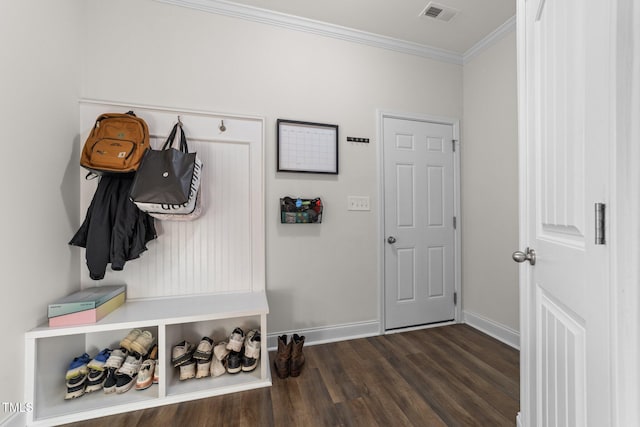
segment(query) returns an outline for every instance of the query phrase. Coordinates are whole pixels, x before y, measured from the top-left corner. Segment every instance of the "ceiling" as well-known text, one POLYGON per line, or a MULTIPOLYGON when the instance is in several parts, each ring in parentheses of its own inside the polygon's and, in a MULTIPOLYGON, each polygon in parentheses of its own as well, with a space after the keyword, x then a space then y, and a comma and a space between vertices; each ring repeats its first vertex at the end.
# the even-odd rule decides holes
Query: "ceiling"
POLYGON ((430 0, 268 0, 232 0, 236 3, 319 21, 392 38, 446 50, 462 55, 516 14, 516 0, 435 0, 434 3, 457 9, 458 13, 451 21, 445 22, 424 16, 420 16, 430 0))

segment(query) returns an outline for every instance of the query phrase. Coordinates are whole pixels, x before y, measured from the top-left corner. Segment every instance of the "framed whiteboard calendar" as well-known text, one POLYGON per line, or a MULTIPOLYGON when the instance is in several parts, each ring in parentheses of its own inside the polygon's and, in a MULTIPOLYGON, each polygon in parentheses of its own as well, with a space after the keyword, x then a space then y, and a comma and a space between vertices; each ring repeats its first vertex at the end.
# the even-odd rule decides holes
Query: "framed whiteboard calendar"
POLYGON ((338 174, 338 125, 316 123, 277 119, 277 172, 296 172, 338 174))

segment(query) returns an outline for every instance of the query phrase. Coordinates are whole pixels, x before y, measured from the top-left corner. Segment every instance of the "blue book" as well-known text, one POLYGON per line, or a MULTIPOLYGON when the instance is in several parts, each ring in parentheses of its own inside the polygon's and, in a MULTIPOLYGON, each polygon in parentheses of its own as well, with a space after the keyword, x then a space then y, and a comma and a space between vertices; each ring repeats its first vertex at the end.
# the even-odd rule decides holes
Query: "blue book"
POLYGON ((51 318, 81 311, 94 309, 98 307, 121 293, 125 292, 126 286, 122 285, 109 285, 107 286, 100 286, 87 288, 69 295, 53 303, 48 305, 48 317, 51 318))

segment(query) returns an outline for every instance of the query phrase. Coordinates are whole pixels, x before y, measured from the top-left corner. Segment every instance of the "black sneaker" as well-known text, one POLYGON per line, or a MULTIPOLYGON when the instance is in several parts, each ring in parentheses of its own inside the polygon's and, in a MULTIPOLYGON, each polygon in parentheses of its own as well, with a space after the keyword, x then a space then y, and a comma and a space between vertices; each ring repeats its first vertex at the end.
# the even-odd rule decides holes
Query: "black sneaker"
POLYGON ((231 374, 239 373, 241 370, 241 352, 231 351, 227 357, 227 372, 231 374))
POLYGON ((137 373, 132 376, 121 374, 116 375, 116 385, 115 389, 118 394, 124 393, 130 389, 137 381, 137 373))
POLYGON ((114 393, 116 390, 117 381, 115 375, 117 371, 122 365, 127 355, 127 352, 125 348, 121 348, 112 351, 104 366, 105 378, 103 385, 103 390, 105 394, 114 393))
POLYGON ((96 391, 102 389, 106 378, 106 370, 101 370, 91 369, 87 375, 86 386, 86 392, 91 392, 96 391))
POLYGON ((67 390, 65 396, 65 400, 76 398, 82 396, 85 392, 87 374, 82 374, 71 378, 66 381, 67 390))
POLYGON ((116 386, 117 382, 115 374, 118 368, 107 368, 105 376, 105 380, 103 384, 103 390, 105 394, 112 393, 116 391, 116 386))
POLYGON ((123 364, 118 370, 115 375, 116 379, 116 392, 119 394, 126 392, 136 383, 138 373, 142 363, 142 355, 135 352, 133 353, 129 353, 123 364))

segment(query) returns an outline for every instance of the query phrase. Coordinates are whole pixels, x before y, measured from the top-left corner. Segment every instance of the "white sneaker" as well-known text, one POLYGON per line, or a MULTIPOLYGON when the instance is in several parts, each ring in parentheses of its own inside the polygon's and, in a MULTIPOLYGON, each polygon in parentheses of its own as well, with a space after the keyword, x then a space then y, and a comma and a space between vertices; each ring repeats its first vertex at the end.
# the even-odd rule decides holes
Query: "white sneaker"
POLYGON ((155 372, 157 355, 158 348, 156 344, 149 352, 149 356, 142 364, 138 373, 135 386, 136 390, 143 390, 149 388, 153 384, 155 372))
POLYGON ((120 343, 120 347, 124 347, 127 351, 131 351, 131 345, 142 332, 141 330, 136 328, 131 330, 126 337, 122 339, 120 343))
POLYGON ((257 366, 260 355, 261 343, 261 336, 259 330, 252 330, 247 333, 247 336, 245 340, 244 353, 241 358, 241 368, 243 372, 250 372, 254 370, 257 366))
POLYGON ((225 367, 222 361, 221 361, 216 358, 214 358, 211 364, 211 375, 215 377, 217 377, 225 373, 226 371, 225 367))
POLYGON ((210 374, 210 370, 211 360, 207 360, 209 361, 197 361, 196 366, 196 373, 195 378, 201 378, 208 377, 210 374))
POLYGON ((136 339, 130 344, 130 350, 138 353, 142 355, 142 356, 146 356, 154 341, 154 339, 150 331, 145 331, 144 331, 136 337, 136 339))
POLYGON ((224 360, 230 352, 230 351, 227 347, 228 342, 224 341, 219 343, 215 346, 213 351, 216 359, 220 361, 224 360))
POLYGON ((182 342, 174 346, 172 350, 172 363, 173 367, 177 367, 183 365, 193 358, 192 357, 194 350, 194 346, 190 343, 186 341, 182 341, 182 342))
POLYGON ((260 356, 261 343, 261 339, 260 332, 255 329, 248 332, 245 341, 245 346, 244 355, 249 358, 253 358, 258 359, 260 356))
POLYGON ((117 374, 126 375, 131 377, 137 375, 141 366, 142 362, 142 357, 140 356, 137 357, 133 354, 129 354, 125 360, 122 366, 117 370, 117 374))
POLYGON ((244 333, 240 327, 236 327, 233 331, 229 338, 229 341, 226 347, 229 350, 237 352, 241 351, 244 340, 244 333))
POLYGON ((126 357, 126 353, 121 349, 114 349, 111 353, 104 366, 104 369, 110 368, 114 368, 119 369, 122 365, 126 357))
POLYGON ((194 359, 206 361, 211 359, 212 352, 213 346, 213 340, 207 336, 203 337, 193 355, 194 359))
POLYGON ((190 379, 195 377, 196 373, 196 364, 194 360, 190 359, 188 362, 179 366, 179 370, 180 374, 179 376, 179 380, 185 380, 190 379))

